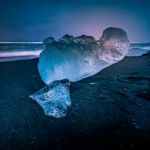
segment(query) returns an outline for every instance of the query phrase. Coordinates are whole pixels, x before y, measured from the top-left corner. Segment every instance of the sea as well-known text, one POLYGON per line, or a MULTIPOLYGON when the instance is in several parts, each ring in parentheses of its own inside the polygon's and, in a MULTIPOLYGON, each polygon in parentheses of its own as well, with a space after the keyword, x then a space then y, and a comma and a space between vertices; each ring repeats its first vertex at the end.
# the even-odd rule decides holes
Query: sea
MULTIPOLYGON (((39 56, 43 49, 43 43, 41 42, 0 42, 0 62, 14 61, 18 60, 22 60, 31 59, 39 57, 39 56)), ((150 43, 130 43, 130 50, 127 56, 141 56, 143 54, 147 53, 150 49, 150 43)))

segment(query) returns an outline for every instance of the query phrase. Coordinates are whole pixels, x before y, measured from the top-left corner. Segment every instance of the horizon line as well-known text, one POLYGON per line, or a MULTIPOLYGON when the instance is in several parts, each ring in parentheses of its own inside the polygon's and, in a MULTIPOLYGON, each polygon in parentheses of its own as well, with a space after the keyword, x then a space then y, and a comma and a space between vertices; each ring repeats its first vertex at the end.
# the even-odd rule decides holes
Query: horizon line
MULTIPOLYGON (((0 44, 20 44, 18 43, 23 44, 33 44, 31 43, 36 44, 43 44, 43 42, 37 41, 31 42, 27 41, 29 42, 22 42, 24 41, 20 42, 4 42, 0 41, 0 44)), ((134 44, 137 43, 138 44, 142 43, 146 44, 150 43, 150 42, 130 42, 130 44, 134 44)))

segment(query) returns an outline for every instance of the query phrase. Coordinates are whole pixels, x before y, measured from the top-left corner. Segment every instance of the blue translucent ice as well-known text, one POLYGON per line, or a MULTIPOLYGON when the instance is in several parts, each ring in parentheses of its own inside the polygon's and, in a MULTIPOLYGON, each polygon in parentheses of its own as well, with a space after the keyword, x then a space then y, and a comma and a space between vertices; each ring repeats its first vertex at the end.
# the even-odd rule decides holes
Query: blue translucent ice
POLYGON ((38 104, 42 107, 46 115, 52 116, 56 118, 60 118, 66 116, 67 110, 71 105, 71 101, 69 89, 66 83, 63 83, 61 82, 56 81, 43 88, 37 92, 31 95, 30 97, 35 100, 36 100, 38 104))
POLYGON ((109 28, 104 30, 103 34, 99 41, 97 41, 91 36, 86 36, 84 35, 77 37, 66 35, 61 38, 57 41, 50 37, 44 40, 44 49, 40 55, 39 60, 38 66, 38 70, 42 80, 48 85, 41 90, 33 94, 31 98, 35 99, 41 106, 46 114, 58 118, 66 116, 67 108, 71 105, 71 101, 68 86, 67 88, 66 83, 61 83, 62 80, 66 79, 72 82, 78 81, 82 79, 93 75, 97 73, 103 69, 123 59, 128 52, 129 48, 129 41, 126 33, 124 30, 117 28, 109 28))

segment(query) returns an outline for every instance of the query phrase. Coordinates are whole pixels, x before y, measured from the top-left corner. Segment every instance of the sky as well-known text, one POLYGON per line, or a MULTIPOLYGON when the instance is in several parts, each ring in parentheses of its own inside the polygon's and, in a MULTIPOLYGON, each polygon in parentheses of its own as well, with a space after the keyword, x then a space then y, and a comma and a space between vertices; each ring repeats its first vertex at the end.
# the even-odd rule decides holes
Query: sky
POLYGON ((108 27, 119 27, 124 29, 127 33, 131 42, 150 42, 150 2, 145 0, 0 0, 0 42, 15 42, 19 41, 22 42, 43 41, 43 39, 47 37, 52 36, 57 39, 65 34, 69 34, 74 36, 78 36, 84 34, 93 36, 97 39, 99 39, 101 35, 103 30, 108 27))

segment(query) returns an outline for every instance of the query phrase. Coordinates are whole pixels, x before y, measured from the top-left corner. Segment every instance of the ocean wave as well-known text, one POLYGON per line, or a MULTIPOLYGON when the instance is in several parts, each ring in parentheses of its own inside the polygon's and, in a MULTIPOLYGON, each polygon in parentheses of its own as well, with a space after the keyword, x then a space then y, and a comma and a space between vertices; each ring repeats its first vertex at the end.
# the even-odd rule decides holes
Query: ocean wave
POLYGON ((140 48, 132 48, 132 50, 131 48, 126 56, 142 56, 144 54, 148 53, 150 50, 150 49, 140 48))
POLYGON ((0 51, 0 58, 3 57, 15 57, 19 56, 17 57, 24 56, 39 56, 42 50, 38 50, 30 51, 23 50, 19 51, 21 50, 17 50, 15 51, 0 51))
POLYGON ((26 60, 35 58, 39 57, 40 54, 42 50, 37 50, 31 51, 21 50, 23 51, 17 50, 19 51, 0 51, 0 62, 14 61, 19 60, 26 60))

